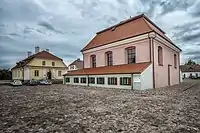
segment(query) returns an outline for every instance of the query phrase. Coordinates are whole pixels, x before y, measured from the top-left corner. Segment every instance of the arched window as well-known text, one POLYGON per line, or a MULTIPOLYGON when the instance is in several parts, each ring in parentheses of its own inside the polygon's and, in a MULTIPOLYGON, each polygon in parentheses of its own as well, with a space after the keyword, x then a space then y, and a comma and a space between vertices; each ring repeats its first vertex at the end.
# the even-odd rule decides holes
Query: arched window
POLYGON ((175 53, 174 56, 174 68, 177 68, 177 57, 175 53))
POLYGON ((158 46, 158 63, 159 65, 163 65, 163 50, 161 46, 158 46))
POLYGON ((107 66, 112 66, 113 64, 113 58, 112 51, 109 51, 105 53, 106 57, 106 62, 107 66))
POLYGON ((133 46, 134 47, 130 47, 126 48, 126 52, 127 56, 126 55, 127 59, 127 63, 130 64, 136 63, 136 56, 135 47, 133 46))
POLYGON ((91 55, 91 67, 94 68, 96 67, 96 55, 91 55))

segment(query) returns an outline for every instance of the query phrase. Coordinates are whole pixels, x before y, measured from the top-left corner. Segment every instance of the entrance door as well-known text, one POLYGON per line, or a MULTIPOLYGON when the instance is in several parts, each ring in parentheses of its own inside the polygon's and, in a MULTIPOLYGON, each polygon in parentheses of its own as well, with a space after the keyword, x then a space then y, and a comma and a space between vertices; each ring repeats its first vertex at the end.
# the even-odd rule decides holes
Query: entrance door
POLYGON ((50 81, 51 80, 52 74, 50 70, 48 73, 47 71, 47 77, 50 81))
POLYGON ((171 84, 171 65, 168 65, 168 86, 172 85, 171 84))

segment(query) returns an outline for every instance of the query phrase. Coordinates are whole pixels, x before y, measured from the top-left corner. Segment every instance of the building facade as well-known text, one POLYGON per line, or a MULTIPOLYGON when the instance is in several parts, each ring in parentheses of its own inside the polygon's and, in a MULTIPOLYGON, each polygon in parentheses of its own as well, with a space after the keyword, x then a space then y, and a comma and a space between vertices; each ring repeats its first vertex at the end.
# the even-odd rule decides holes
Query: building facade
POLYGON ((180 71, 179 67, 180 61, 180 55, 181 49, 176 46, 165 34, 165 33, 143 14, 138 16, 137 16, 121 22, 120 23, 98 32, 94 38, 82 49, 83 58, 84 62, 84 69, 79 70, 68 73, 64 75, 64 84, 70 84, 92 86, 107 87, 116 88, 139 89, 143 89, 163 87, 178 84, 180 83, 180 71), (82 79, 84 83, 80 81, 82 79))
POLYGON ((33 80, 45 79, 54 80, 58 79, 62 79, 62 75, 68 71, 67 67, 61 58, 58 57, 50 53, 48 50, 39 52, 39 47, 36 47, 35 50, 35 54, 31 55, 31 52, 28 52, 28 57, 25 59, 16 63, 16 65, 11 69, 12 73, 12 78, 16 80, 24 80, 22 81, 28 80, 35 79, 33 80))
POLYGON ((182 77, 183 79, 192 78, 200 78, 200 65, 198 64, 194 64, 196 65, 181 65, 180 68, 181 66, 182 77))
POLYGON ((77 59, 71 63, 68 67, 68 71, 72 71, 76 70, 83 69, 83 64, 84 66, 82 59, 81 61, 79 57, 78 59, 77 59))

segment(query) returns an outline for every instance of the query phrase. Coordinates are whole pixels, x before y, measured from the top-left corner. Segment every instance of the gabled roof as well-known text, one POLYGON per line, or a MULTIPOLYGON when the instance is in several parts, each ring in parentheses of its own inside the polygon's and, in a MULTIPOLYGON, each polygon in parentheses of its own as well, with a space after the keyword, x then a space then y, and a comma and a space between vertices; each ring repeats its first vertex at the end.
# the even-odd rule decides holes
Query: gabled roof
POLYGON ((82 69, 84 64, 84 62, 78 58, 78 59, 71 63, 69 66, 74 65, 79 69, 82 69))
POLYGON ((180 68, 182 72, 200 72, 200 65, 196 64, 194 65, 181 65, 180 68))
POLYGON ((95 68, 86 68, 78 70, 67 72, 69 73, 64 74, 64 76, 79 75, 96 75, 113 74, 139 74, 143 72, 150 64, 149 62, 145 63, 129 64, 118 65, 110 66, 99 67, 95 68))
POLYGON ((166 40, 171 43, 181 51, 181 49, 179 48, 166 36, 164 31, 162 30, 155 24, 143 14, 136 16, 127 20, 121 22, 115 25, 105 29, 99 32, 97 32, 95 37, 81 50, 82 52, 86 50, 101 46, 114 42, 129 38, 140 35, 152 32, 153 31, 160 35, 162 37, 166 40))
POLYGON ((40 52, 39 52, 30 56, 27 58, 18 62, 17 63, 12 69, 23 67, 29 63, 29 62, 35 58, 47 59, 56 60, 61 60, 62 62, 62 59, 46 51, 42 51, 40 52))

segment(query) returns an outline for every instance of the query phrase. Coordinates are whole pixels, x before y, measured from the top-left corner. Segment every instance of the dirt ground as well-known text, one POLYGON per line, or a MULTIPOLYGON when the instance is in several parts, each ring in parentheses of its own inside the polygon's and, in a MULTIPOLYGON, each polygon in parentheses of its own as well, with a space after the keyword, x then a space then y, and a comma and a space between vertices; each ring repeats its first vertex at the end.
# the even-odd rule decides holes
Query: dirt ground
POLYGON ((108 89, 63 85, 41 86, 32 87, 34 86, 13 87, 9 86, 0 86, 0 132, 3 133, 11 132, 22 133, 35 132, 48 133, 52 132, 63 133, 85 133, 87 132, 92 133, 99 132, 104 133, 119 132, 158 133, 156 132, 191 133, 200 133, 200 82, 186 82, 172 87, 143 91, 122 90, 116 89, 108 89))

